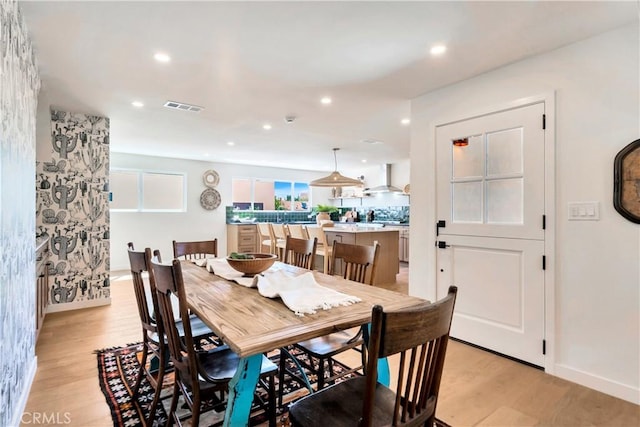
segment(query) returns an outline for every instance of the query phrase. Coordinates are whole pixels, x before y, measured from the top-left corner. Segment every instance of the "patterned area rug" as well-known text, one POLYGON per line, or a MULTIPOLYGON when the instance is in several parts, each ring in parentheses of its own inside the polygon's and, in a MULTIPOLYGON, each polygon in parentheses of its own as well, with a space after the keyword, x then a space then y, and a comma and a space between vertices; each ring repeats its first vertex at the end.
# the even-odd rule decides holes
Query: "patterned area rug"
MULTIPOLYGON (((142 344, 138 343, 120 347, 96 351, 97 355, 99 382, 111 411, 114 427, 135 427, 144 425, 143 420, 149 416, 149 407, 153 399, 153 389, 147 379, 143 378, 140 388, 140 392, 137 399, 132 398, 132 390, 140 364, 140 356, 142 349, 142 344)), ((285 376, 283 405, 278 410, 278 426, 289 426, 286 407, 292 401, 307 394, 307 390, 296 382, 285 376)), ((167 413, 164 408, 169 408, 171 388, 173 377, 167 374, 163 388, 161 405, 158 405, 154 422, 154 426, 164 426, 167 420, 167 413)), ((223 413, 211 411, 202 416, 201 425, 213 425, 220 422, 223 417, 223 413)), ((251 425, 266 425, 267 420, 264 414, 260 413, 252 417, 251 425)), ((278 364, 280 352, 276 351, 268 356, 274 363, 278 364)), ((342 363, 336 361, 333 368, 338 372, 346 368, 342 363)), ((266 390, 258 388, 257 392, 266 397, 266 390)), ((294 370, 293 363, 287 359, 289 369, 294 370)), ((280 389, 276 376, 276 390, 280 389)), ((309 374, 310 381, 314 382, 315 378, 309 374)), ((291 350, 298 357, 302 355, 291 350)))

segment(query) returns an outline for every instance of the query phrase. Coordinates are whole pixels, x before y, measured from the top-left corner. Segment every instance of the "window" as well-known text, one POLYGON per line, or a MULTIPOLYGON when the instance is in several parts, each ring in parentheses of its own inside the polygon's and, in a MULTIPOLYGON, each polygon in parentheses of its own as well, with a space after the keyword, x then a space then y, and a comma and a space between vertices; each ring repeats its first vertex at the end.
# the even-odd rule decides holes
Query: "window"
POLYGON ((116 211, 166 212, 184 212, 186 208, 186 174, 175 173, 125 170, 111 170, 110 175, 110 182, 111 200, 110 209, 116 211))
POLYGON ((310 201, 310 188, 308 183, 286 181, 267 179, 235 178, 232 183, 232 197, 234 209, 239 210, 275 210, 298 211, 307 211, 311 208, 310 201))

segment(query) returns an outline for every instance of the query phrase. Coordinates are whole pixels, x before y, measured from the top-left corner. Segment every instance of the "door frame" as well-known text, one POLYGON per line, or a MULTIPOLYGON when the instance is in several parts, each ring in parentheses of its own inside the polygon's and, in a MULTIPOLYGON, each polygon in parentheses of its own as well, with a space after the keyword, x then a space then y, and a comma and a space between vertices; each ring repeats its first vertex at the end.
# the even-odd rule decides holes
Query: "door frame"
MULTIPOLYGON (((546 224, 544 244, 544 251, 546 258, 546 267, 544 271, 544 337, 546 344, 546 349, 543 366, 546 373, 555 374, 555 288, 556 267, 555 256, 556 223, 555 188, 556 179, 555 150, 555 140, 556 136, 555 127, 555 90, 534 95, 495 105, 490 105, 461 114, 456 114, 455 117, 447 116, 434 120, 430 126, 429 132, 433 137, 433 168, 434 174, 433 189, 435 193, 437 181, 436 132, 439 127, 538 103, 544 103, 544 112, 546 119, 544 157, 544 210, 546 217, 546 224)), ((435 287, 437 283, 436 261, 438 256, 433 248, 431 283, 435 284, 432 295, 435 295, 435 287)), ((433 215, 437 217, 437 207, 434 203, 433 215)))

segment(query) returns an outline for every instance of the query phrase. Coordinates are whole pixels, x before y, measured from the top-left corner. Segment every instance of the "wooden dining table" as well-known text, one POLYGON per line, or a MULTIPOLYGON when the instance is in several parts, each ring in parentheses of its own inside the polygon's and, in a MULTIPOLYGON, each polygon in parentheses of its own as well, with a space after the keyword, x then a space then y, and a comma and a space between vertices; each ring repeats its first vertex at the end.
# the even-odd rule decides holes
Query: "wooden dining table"
MULTIPOLYGON (((279 297, 272 299, 261 296, 256 288, 249 288, 215 275, 187 260, 181 263, 187 300, 191 309, 235 352, 240 356, 240 365, 229 386, 229 396, 223 425, 228 426, 248 425, 252 401, 259 375, 263 353, 302 341, 369 323, 371 319, 371 310, 374 305, 381 305, 387 310, 403 309, 419 304, 424 304, 425 300, 377 287, 366 285, 313 271, 314 278, 319 285, 359 298, 361 302, 346 306, 335 307, 327 310, 318 310, 316 314, 297 315, 286 306, 279 297)), ((276 262, 275 268, 282 270, 288 275, 295 276, 309 271, 307 270, 276 262)), ((388 366, 382 366, 383 370, 381 377, 389 377, 388 366)))

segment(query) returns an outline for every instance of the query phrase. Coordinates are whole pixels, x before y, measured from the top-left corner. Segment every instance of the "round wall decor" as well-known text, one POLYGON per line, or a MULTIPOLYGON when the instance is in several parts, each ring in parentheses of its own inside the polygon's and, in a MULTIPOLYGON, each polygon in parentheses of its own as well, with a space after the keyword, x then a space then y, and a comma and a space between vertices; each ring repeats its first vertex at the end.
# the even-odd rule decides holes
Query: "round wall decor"
POLYGON ((203 179, 204 185, 210 188, 213 188, 217 186, 219 182, 219 176, 217 172, 213 170, 206 170, 203 175, 203 179))
POLYGON ((209 188, 204 190, 201 194, 200 198, 200 202, 202 207, 207 210, 213 210, 217 208, 221 203, 221 197, 218 191, 211 188, 209 188))

